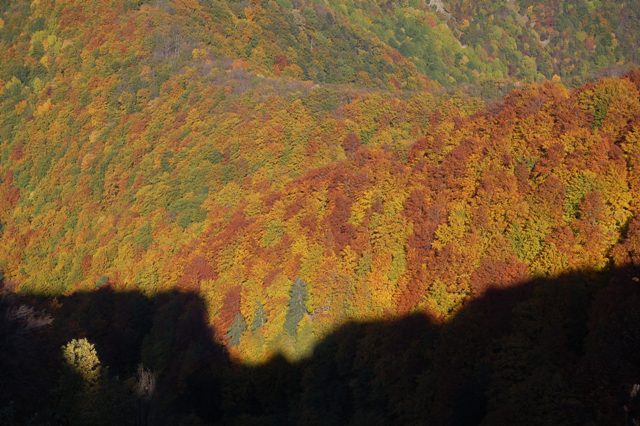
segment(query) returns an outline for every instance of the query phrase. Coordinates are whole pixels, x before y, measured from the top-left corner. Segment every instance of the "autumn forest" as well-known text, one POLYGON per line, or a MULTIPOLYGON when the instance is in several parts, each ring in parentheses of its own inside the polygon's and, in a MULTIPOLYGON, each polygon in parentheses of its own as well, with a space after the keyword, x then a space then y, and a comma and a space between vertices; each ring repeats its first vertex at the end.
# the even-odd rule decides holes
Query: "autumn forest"
POLYGON ((0 0, 0 425, 631 425, 640 424, 640 67, 640 5, 639 1, 419 0, 0 0))

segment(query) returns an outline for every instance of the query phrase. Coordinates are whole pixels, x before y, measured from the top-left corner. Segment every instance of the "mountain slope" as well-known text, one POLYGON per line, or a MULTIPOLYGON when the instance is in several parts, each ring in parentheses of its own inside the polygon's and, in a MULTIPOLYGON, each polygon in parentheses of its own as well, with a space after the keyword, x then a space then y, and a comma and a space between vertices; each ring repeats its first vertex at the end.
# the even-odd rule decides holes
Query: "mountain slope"
POLYGON ((543 20, 553 9, 510 3, 444 3, 444 13, 421 1, 390 2, 265 2, 181 1, 1 2, 0 131, 0 270, 19 291, 52 296, 99 288, 136 289, 150 295, 173 288, 197 290, 206 300, 212 325, 237 356, 258 361, 279 349, 294 357, 303 356, 324 333, 347 319, 379 318, 421 309, 444 321, 490 283, 510 284, 532 275, 553 275, 573 269, 607 267, 610 251, 638 211, 639 103, 637 72, 570 89, 557 82, 523 84, 559 73, 572 82, 584 79, 582 70, 635 58, 633 34, 620 35, 619 48, 603 42, 593 49, 562 41, 576 24, 586 34, 610 30, 619 20, 622 29, 635 21, 615 7, 603 7, 598 24, 543 20), (458 83, 522 86, 501 101, 486 101, 456 87, 458 83), (513 25, 526 8, 530 24, 521 38, 513 25), (557 56, 574 50, 581 53, 566 64, 557 56), (546 31, 551 33, 549 44, 530 45, 546 31), (486 34, 477 24, 494 22, 486 34), (497 49, 498 35, 509 49, 497 49))

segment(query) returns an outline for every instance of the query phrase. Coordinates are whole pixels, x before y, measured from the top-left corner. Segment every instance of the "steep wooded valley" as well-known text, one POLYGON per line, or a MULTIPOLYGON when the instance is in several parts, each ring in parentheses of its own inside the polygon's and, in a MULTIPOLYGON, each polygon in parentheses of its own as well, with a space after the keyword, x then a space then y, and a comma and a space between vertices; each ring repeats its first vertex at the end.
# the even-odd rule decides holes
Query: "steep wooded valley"
POLYGON ((0 425, 201 425, 205 424, 316 425, 629 425, 640 424, 640 68, 640 5, 639 1, 385 0, 0 0, 0 425))

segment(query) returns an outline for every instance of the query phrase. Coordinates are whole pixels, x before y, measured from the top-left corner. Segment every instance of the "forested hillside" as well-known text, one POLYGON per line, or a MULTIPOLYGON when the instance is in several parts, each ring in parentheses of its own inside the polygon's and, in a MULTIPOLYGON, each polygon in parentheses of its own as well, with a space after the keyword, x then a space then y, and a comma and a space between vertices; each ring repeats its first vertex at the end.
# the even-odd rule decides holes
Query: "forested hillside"
MULTIPOLYGON (((555 278, 588 270, 597 275, 638 266, 637 234, 640 203, 640 71, 633 68, 640 58, 640 5, 635 1, 505 1, 169 0, 33 0, 0 0, 0 279, 8 290, 38 305, 94 293, 135 294, 135 301, 187 294, 201 302, 202 324, 231 362, 259 365, 277 355, 305 366, 316 345, 345 323, 396 319, 406 315, 425 315, 439 331, 464 321, 459 317, 494 288, 507 290, 526 282, 555 283, 555 278)), ((91 338, 89 314, 69 334, 56 328, 55 337, 91 338)), ((610 281, 595 278, 581 297, 591 299, 610 281)), ((621 409, 620 397, 595 418, 604 419, 621 409)), ((629 379, 615 378, 617 392, 640 379, 627 371, 629 379)), ((156 374, 170 364, 148 356, 156 374)), ((146 357, 134 349, 128 367, 146 357)), ((599 312, 599 307, 583 301, 582 311, 599 312)), ((149 340, 170 345, 157 335, 149 340)))

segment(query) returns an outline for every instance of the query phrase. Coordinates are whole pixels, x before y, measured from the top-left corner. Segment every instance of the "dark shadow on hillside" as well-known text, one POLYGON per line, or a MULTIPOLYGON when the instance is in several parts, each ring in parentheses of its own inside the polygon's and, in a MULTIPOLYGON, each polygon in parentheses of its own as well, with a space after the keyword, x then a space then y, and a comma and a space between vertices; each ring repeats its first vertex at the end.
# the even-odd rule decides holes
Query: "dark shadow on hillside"
POLYGON ((640 271, 636 266, 596 273, 592 272, 569 274, 550 280, 538 280, 507 288, 489 290, 468 303, 448 324, 437 325, 421 314, 390 321, 345 324, 319 343, 311 357, 293 365, 280 357, 256 368, 234 363, 211 334, 203 301, 196 294, 169 292, 150 299, 138 293, 116 293, 107 288, 88 293, 51 299, 6 294, 0 301, 0 424, 122 424, 155 425, 201 424, 328 425, 428 424, 435 425, 632 424, 640 418, 637 396, 640 377, 640 271), (85 337, 95 345, 104 369, 98 386, 87 386, 63 362, 60 348, 71 340, 85 337), (153 393, 138 389, 140 363, 155 374, 153 393))

